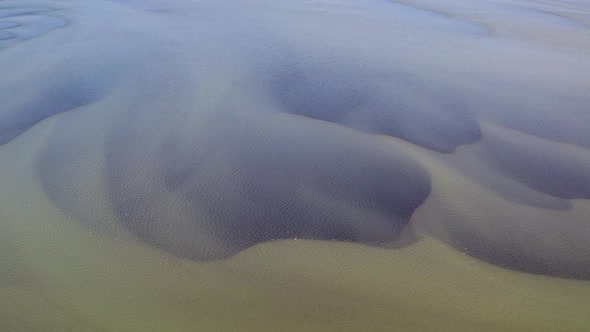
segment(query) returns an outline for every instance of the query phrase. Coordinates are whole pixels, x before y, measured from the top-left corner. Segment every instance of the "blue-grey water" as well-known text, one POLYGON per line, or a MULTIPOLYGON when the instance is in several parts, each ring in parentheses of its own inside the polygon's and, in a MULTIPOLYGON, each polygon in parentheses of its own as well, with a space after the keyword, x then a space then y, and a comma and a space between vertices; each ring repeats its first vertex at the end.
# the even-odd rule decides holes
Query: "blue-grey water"
POLYGON ((580 0, 444 0, 0 0, 0 330, 5 331, 489 331, 590 330, 590 3, 580 0))

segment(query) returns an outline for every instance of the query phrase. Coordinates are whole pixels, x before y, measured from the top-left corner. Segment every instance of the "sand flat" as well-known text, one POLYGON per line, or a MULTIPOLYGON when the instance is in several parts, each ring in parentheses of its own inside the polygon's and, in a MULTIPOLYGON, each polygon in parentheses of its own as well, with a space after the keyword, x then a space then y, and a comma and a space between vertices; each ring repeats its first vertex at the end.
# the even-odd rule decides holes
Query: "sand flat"
POLYGON ((460 331, 582 331, 590 328, 590 148, 589 7, 581 1, 488 0, 484 1, 278 0, 22 1, 4 0, 0 2, 0 293, 0 330, 23 331, 279 331, 460 331))

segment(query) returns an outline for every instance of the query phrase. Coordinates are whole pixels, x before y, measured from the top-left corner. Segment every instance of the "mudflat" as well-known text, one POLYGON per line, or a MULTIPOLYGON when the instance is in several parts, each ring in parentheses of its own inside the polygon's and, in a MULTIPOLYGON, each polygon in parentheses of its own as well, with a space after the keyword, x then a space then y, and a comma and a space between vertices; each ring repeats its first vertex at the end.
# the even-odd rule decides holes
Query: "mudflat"
POLYGON ((586 330, 590 324, 590 117, 590 6, 582 1, 427 1, 423 0, 159 1, 26 1, 1 0, 0 5, 0 277, 0 329, 29 331, 226 330, 264 331, 513 330, 586 330))

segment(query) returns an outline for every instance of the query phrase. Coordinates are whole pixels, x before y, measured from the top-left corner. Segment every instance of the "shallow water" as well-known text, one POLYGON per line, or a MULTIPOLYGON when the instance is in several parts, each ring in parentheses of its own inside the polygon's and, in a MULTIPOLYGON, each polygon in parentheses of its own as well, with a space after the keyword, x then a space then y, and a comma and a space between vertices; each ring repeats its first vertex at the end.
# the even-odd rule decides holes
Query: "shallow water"
POLYGON ((413 0, 203 1, 54 1, 0 0, 0 298, 0 329, 10 331, 148 331, 241 330, 250 331, 529 330, 582 331, 590 328, 590 79, 590 6, 581 1, 440 1, 413 0))

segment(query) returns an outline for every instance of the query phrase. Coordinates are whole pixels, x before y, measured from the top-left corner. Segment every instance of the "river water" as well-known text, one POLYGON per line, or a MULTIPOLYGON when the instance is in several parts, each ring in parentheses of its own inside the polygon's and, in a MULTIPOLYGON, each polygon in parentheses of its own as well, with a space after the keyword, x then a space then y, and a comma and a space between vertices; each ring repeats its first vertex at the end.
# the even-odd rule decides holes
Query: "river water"
POLYGON ((61 1, 0 0, 0 329, 4 331, 454 331, 582 331, 590 328, 590 4, 580 1, 281 0, 61 1))

